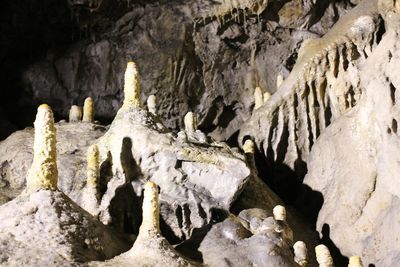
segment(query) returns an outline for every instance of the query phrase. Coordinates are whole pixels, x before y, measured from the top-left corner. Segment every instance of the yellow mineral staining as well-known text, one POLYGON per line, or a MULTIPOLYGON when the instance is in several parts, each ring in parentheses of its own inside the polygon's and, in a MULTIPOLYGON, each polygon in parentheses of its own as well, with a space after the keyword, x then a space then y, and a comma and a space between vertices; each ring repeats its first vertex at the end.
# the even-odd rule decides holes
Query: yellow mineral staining
POLYGON ((255 146, 253 141, 249 139, 247 140, 246 140, 243 146, 243 150, 245 154, 254 154, 255 152, 255 146))
POLYGON ((315 250, 317 261, 320 267, 332 267, 334 266, 332 258, 328 248, 324 245, 323 246, 322 244, 315 247, 315 250))
POLYGON ((82 121, 87 122, 94 122, 94 102, 92 98, 91 97, 87 97, 84 102, 83 113, 83 117, 82 121))
POLYGON ((286 219, 286 211, 285 207, 281 206, 282 205, 278 205, 274 207, 273 211, 274 219, 277 221, 284 221, 285 223, 286 219))
POLYGON ((283 76, 279 74, 277 77, 277 91, 279 89, 284 81, 283 76))
POLYGON ((254 108, 255 110, 259 108, 263 105, 264 102, 263 97, 263 93, 260 87, 256 87, 254 93, 255 104, 254 108))
POLYGON ((34 156, 32 165, 27 174, 27 185, 26 192, 33 192, 41 189, 56 190, 57 186, 58 175, 56 149, 56 129, 54 125, 54 119, 52 110, 48 105, 44 104, 39 106, 34 124, 35 131, 34 144, 34 156))
POLYGON ((95 189, 97 191, 99 183, 100 171, 99 164, 100 166, 99 153, 98 145, 94 144, 88 148, 87 153, 87 187, 95 189))
POLYGON ((128 108, 132 108, 142 107, 142 105, 140 99, 141 92, 140 79, 138 68, 135 62, 128 62, 127 65, 124 78, 124 98, 123 107, 128 108))
POLYGON ((154 115, 157 116, 157 99, 155 95, 150 95, 147 100, 147 103, 148 111, 154 115))
POLYGON ((75 105, 72 105, 69 112, 69 122, 77 122, 82 120, 82 110, 79 106, 75 105))
POLYGON ((302 241, 297 241, 293 246, 295 257, 295 261, 299 266, 303 267, 308 266, 307 248, 305 243, 302 241))
POLYGON ((189 147, 185 147, 182 151, 182 156, 183 156, 185 160, 189 161, 205 163, 210 164, 219 165, 217 166, 222 166, 222 162, 219 161, 217 156, 215 154, 189 147))
POLYGON ((142 209, 143 211, 142 217, 143 217, 142 223, 140 227, 139 234, 141 236, 145 235, 152 236, 160 234, 159 217, 159 201, 158 188, 154 182, 150 182, 150 181, 145 184, 144 189, 144 196, 142 209))
POLYGON ((185 130, 187 133, 191 133, 196 131, 197 129, 197 117, 193 112, 189 112, 185 115, 184 120, 185 130))
POLYGON ((363 264, 361 258, 358 256, 352 256, 351 258, 350 256, 348 267, 363 267, 363 264))

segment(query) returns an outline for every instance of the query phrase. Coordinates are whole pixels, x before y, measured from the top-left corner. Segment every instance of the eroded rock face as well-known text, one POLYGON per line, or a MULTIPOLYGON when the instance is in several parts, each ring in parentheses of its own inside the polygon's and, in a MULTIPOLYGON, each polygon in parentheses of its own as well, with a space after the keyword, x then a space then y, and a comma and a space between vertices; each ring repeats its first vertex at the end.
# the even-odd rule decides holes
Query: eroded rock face
MULTIPOLYGON (((378 46, 372 51, 371 55, 362 67, 361 78, 361 83, 364 93, 357 106, 337 120, 323 133, 311 151, 309 163, 309 172, 303 182, 313 190, 321 192, 323 196, 322 208, 319 212, 317 223, 317 228, 323 236, 329 234, 331 239, 345 256, 360 255, 365 264, 373 264, 377 266, 395 266, 400 258, 398 247, 400 238, 397 230, 399 226, 400 188, 398 176, 399 168, 398 164, 400 147, 397 124, 400 117, 398 103, 399 97, 397 89, 400 85, 399 75, 396 67, 400 62, 399 44, 400 22, 399 10, 395 11, 394 4, 383 14, 387 31, 378 46)), ((394 1, 382 1, 390 4, 394 1)))
POLYGON ((159 113, 167 126, 175 130, 182 126, 182 118, 190 109, 199 114, 201 127, 218 140, 230 138, 244 121, 250 117, 253 103, 253 91, 256 86, 261 86, 263 91, 274 92, 278 72, 287 76, 295 61, 300 43, 305 39, 317 37, 327 31, 335 21, 338 13, 353 5, 334 1, 322 5, 311 0, 303 1, 263 1, 262 5, 254 6, 254 1, 237 1, 245 7, 251 6, 250 12, 240 8, 234 13, 229 1, 171 1, 167 3, 156 1, 132 1, 113 3, 111 12, 110 1, 69 1, 73 11, 78 13, 83 35, 87 34, 88 38, 71 46, 61 54, 49 52, 46 58, 30 66, 24 73, 23 78, 24 89, 37 105, 45 100, 54 108, 56 113, 65 116, 71 105, 81 103, 89 94, 94 100, 99 118, 111 120, 121 104, 122 77, 126 61, 133 58, 142 67, 143 87, 142 97, 156 93, 160 103, 159 113))
POLYGON ((114 210, 116 201, 141 198, 141 189, 144 182, 148 180, 154 181, 160 188, 161 214, 162 219, 170 230, 169 234, 183 240, 191 236, 193 229, 203 227, 211 222, 213 212, 220 209, 228 211, 234 201, 247 183, 251 170, 246 166, 243 156, 226 147, 217 144, 201 143, 193 143, 177 139, 162 126, 151 113, 141 108, 129 108, 122 107, 106 134, 97 142, 103 163, 108 168, 102 173, 110 173, 110 177, 101 177, 101 180, 106 180, 107 189, 102 198, 100 208, 100 219, 107 224, 112 224, 123 229, 124 223, 135 224, 129 218, 134 210, 119 202, 121 211, 116 214, 114 210))
POLYGON ((28 195, 22 195, 0 207, 0 265, 5 266, 46 266, 50 265, 65 266, 73 266, 93 260, 103 260, 111 258, 129 249, 129 242, 113 230, 106 227, 82 209, 61 192, 46 190, 41 190, 28 195))
MULTIPOLYGON (((58 178, 58 187, 76 202, 80 203, 82 191, 86 183, 86 153, 87 149, 94 141, 105 133, 106 127, 99 125, 88 123, 56 123, 57 137, 57 162, 59 175, 58 178)), ((25 188, 26 182, 25 180, 33 159, 33 150, 34 132, 32 128, 27 129, 16 132, 0 143, 0 204, 8 201, 14 198, 25 188)))
POLYGON ((359 85, 360 81, 360 67, 380 41, 383 25, 378 14, 375 1, 364 1, 341 18, 325 36, 319 39, 307 40, 303 43, 299 53, 299 57, 293 70, 277 92, 260 108, 255 111, 250 120, 241 127, 239 138, 241 144, 248 138, 254 140, 260 152, 257 165, 264 176, 268 177, 268 181, 272 188, 277 191, 284 200, 291 202, 295 199, 302 180, 307 171, 306 163, 311 148, 319 136, 329 124, 354 106, 360 98, 361 92, 359 85))

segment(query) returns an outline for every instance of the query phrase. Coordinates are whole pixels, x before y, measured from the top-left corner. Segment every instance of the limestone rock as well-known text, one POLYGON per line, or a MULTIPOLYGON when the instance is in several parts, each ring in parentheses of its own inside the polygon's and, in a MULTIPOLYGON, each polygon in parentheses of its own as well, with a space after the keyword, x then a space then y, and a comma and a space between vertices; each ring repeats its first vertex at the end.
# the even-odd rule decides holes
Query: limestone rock
MULTIPOLYGON (((141 198, 141 189, 144 182, 150 180, 158 184, 160 188, 161 212, 162 219, 171 231, 169 234, 183 240, 191 236, 193 228, 200 228, 210 223, 213 210, 218 209, 228 210, 243 188, 248 180, 250 172, 242 155, 234 152, 228 148, 205 143, 199 144, 177 141, 175 137, 164 128, 158 128, 161 126, 149 112, 141 108, 121 108, 106 134, 97 141, 103 166, 107 166, 108 177, 101 177, 101 180, 107 180, 107 190, 102 197, 100 218, 106 224, 111 223, 123 229, 124 217, 133 217, 131 208, 121 203, 123 211, 113 215, 113 203, 119 199, 132 199, 141 198)), ((135 224, 131 220, 128 224, 135 224)))
POLYGON ((397 89, 400 85, 398 70, 396 66, 400 63, 399 43, 400 29, 400 15, 393 9, 385 18, 386 32, 378 46, 374 49, 362 68, 361 79, 361 86, 365 92, 357 106, 337 120, 323 132, 311 152, 309 163, 309 172, 305 178, 304 183, 314 191, 322 192, 323 198, 323 203, 318 215, 317 228, 323 236, 327 235, 345 256, 359 255, 366 265, 371 264, 378 266, 392 266, 397 265, 400 258, 400 253, 398 249, 400 242, 399 228, 400 186, 398 177, 400 140, 398 134, 398 121, 400 117, 398 102, 399 98, 397 89))
POLYGON ((93 260, 106 260, 129 249, 129 243, 122 237, 96 220, 72 201, 62 192, 46 190, 41 190, 28 195, 20 196, 0 207, 0 266, 47 266, 51 265, 64 266, 75 266, 93 260))

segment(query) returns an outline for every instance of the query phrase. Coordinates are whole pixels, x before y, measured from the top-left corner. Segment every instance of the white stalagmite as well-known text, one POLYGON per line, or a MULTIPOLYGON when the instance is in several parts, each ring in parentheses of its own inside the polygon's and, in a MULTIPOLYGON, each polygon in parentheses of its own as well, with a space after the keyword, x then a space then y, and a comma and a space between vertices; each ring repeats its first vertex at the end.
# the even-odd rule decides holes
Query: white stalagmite
POLYGON ((274 207, 273 211, 274 219, 277 221, 284 221, 285 223, 286 219, 286 211, 285 207, 281 206, 282 205, 278 205, 274 207))
POLYGON ((135 62, 128 62, 127 65, 124 78, 124 98, 123 107, 127 108, 136 107, 142 107, 142 105, 140 99, 141 92, 140 79, 138 68, 135 62))
POLYGON ((363 267, 363 264, 361 258, 358 256, 351 256, 349 260, 349 262, 348 267, 363 267))
POLYGON ((82 121, 87 122, 94 122, 94 102, 92 98, 91 97, 87 97, 84 102, 83 113, 83 117, 82 121))
POLYGON ((283 76, 279 74, 277 77, 277 90, 278 90, 284 81, 283 76))
POLYGON ((185 115, 184 120, 185 130, 187 133, 191 133, 196 131, 197 129, 197 116, 193 112, 189 112, 185 115))
POLYGON ((323 246, 322 244, 315 247, 315 250, 317 261, 320 267, 332 267, 334 266, 332 258, 328 248, 324 245, 323 246))
POLYGON ((158 189, 157 185, 153 182, 150 181, 145 184, 144 189, 144 196, 142 209, 143 211, 142 218, 143 216, 141 227, 140 225, 139 235, 141 236, 145 235, 152 236, 156 235, 160 233, 159 218, 159 196, 158 189))
POLYGON ((82 110, 79 106, 75 105, 72 105, 69 112, 69 122, 77 122, 82 120, 82 110))
POLYGON ((31 192, 43 189, 56 190, 58 178, 56 142, 56 129, 54 125, 54 119, 52 110, 48 105, 44 104, 39 106, 34 124, 35 131, 34 144, 34 156, 32 165, 27 174, 27 183, 26 192, 31 192))
POLYGON ((148 111, 154 115, 157 116, 157 99, 155 95, 150 95, 147 100, 147 103, 148 111))
POLYGON ((262 106, 264 102, 263 97, 263 93, 260 87, 256 87, 254 93, 255 104, 254 109, 256 110, 262 106))
POLYGON ((293 246, 295 257, 295 262, 301 266, 302 267, 304 267, 308 265, 308 261, 307 250, 306 244, 302 241, 297 241, 293 246))

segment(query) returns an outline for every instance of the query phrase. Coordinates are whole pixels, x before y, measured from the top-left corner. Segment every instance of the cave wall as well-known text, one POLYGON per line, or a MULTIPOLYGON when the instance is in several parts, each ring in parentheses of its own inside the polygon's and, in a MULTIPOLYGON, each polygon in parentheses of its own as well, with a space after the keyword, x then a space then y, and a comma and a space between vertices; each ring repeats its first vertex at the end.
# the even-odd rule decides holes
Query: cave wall
POLYGON ((35 106, 43 102, 50 103, 59 118, 65 117, 72 104, 82 105, 85 97, 90 96, 95 99, 97 118, 108 123, 113 117, 121 103, 122 77, 126 61, 132 59, 138 62, 142 79, 142 100, 151 94, 157 94, 160 104, 160 113, 166 125, 174 131, 182 127, 182 118, 187 111, 192 110, 199 114, 200 127, 216 139, 234 140, 240 125, 249 118, 254 104, 253 95, 255 86, 260 86, 264 91, 275 92, 277 74, 287 76, 297 58, 297 52, 303 40, 318 37, 326 32, 346 9, 355 5, 348 1, 277 1, 262 1, 265 6, 256 10, 249 4, 255 1, 243 1, 238 8, 226 7, 228 1, 120 1, 112 3, 108 1, 68 1, 74 22, 81 28, 75 34, 76 41, 67 45, 50 49, 39 59, 25 67, 20 82, 20 106, 35 106))

